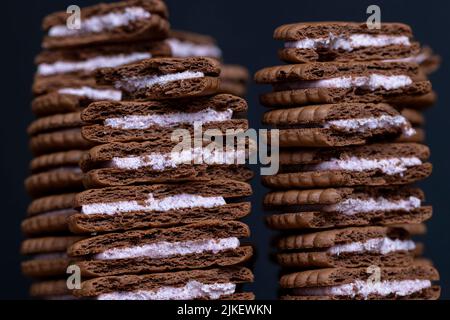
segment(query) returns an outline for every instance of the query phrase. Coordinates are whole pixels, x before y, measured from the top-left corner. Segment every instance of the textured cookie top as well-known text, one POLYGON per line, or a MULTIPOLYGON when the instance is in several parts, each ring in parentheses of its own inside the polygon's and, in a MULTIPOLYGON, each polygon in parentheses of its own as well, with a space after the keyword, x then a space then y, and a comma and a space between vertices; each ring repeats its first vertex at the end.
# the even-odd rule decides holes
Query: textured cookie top
POLYGON ((31 136, 41 133, 60 130, 62 129, 79 128, 83 123, 80 117, 80 112, 75 112, 77 113, 59 114, 42 118, 35 120, 28 128, 28 134, 31 136))
POLYGON ((124 201, 128 200, 137 201, 143 201, 147 199, 148 194, 152 194, 156 198, 161 198, 172 195, 181 194, 194 194, 200 196, 220 196, 226 198, 230 198, 243 197, 251 195, 251 187, 247 183, 230 180, 222 180, 218 179, 213 181, 188 183, 173 185, 169 184, 165 185, 136 186, 128 187, 116 187, 100 189, 94 189, 88 190, 77 195, 75 202, 76 207, 80 207, 85 204, 104 202, 124 201))
POLYGON ((397 157, 395 158, 406 157, 416 157, 424 161, 428 159, 430 155, 430 149, 425 145, 414 143, 385 143, 381 144, 375 144, 352 147, 348 147, 333 149, 308 149, 288 151, 281 151, 279 160, 281 165, 293 165, 314 164, 333 159, 348 159, 352 157, 357 157, 367 159, 379 159, 397 157))
POLYGON ((113 84, 117 81, 148 76, 158 76, 186 72, 197 72, 202 73, 207 76, 217 77, 220 73, 220 66, 219 62, 210 58, 195 57, 191 58, 162 58, 148 59, 135 64, 114 69, 108 68, 98 71, 97 78, 100 83, 113 84))
POLYGON ((241 238, 245 238, 250 236, 250 231, 248 226, 240 222, 233 221, 223 222, 215 220, 196 223, 182 227, 158 229, 153 229, 142 231, 130 231, 122 233, 112 233, 86 239, 72 245, 68 250, 69 256, 84 256, 96 254, 112 249, 126 248, 164 242, 171 242, 176 243, 190 241, 216 239, 223 239, 232 237, 241 238))
MULTIPOLYGON (((309 270, 307 271, 294 273, 283 276, 280 281, 281 287, 286 288, 319 287, 336 285, 350 283, 356 280, 360 280, 367 281, 372 274, 368 272, 367 268, 328 268, 330 269, 309 270)), ((419 279, 436 281, 439 280, 439 275, 436 269, 431 266, 427 266, 422 264, 418 264, 403 268, 381 268, 381 281, 400 280, 412 280, 419 279)))
POLYGON ((95 58, 113 56, 126 55, 139 52, 141 53, 145 52, 150 54, 154 57, 170 56, 170 48, 164 41, 155 41, 151 42, 147 41, 140 41, 124 44, 109 44, 93 47, 86 47, 75 50, 66 48, 55 50, 44 50, 36 57, 35 62, 37 65, 46 64, 51 64, 64 61, 67 62, 73 62, 84 61, 95 58))
POLYGON ((154 115, 176 113, 182 112, 185 113, 192 113, 207 109, 211 109, 220 111, 225 110, 231 110, 234 112, 246 112, 248 107, 244 99, 228 94, 220 94, 212 96, 187 99, 173 100, 137 102, 135 101, 120 102, 108 101, 94 102, 82 112, 81 117, 85 122, 98 122, 117 117, 123 117, 131 115, 154 115))
POLYGON ((66 237, 52 237, 38 238, 28 239, 22 242, 21 249, 21 254, 26 255, 46 253, 61 252, 65 252, 69 246, 83 239, 83 237, 68 236, 66 237))
POLYGON ((352 22, 305 22, 303 23, 296 23, 283 25, 277 28, 274 32, 274 39, 279 40, 294 41, 309 38, 319 38, 328 37, 330 33, 334 35, 344 35, 357 34, 361 33, 375 35, 383 34, 388 35, 403 35, 408 37, 412 37, 412 30, 408 25, 400 23, 381 23, 381 29, 369 29, 366 23, 352 22))
POLYGON ((184 42, 188 42, 199 45, 215 45, 217 42, 214 38, 208 35, 201 34, 189 31, 175 30, 172 29, 169 33, 169 38, 177 39, 178 40, 184 42))
POLYGON ((30 168, 32 172, 44 171, 50 169, 65 166, 78 166, 84 151, 73 150, 71 151, 48 154, 35 158, 31 161, 30 168))
POLYGON ((305 125, 323 124, 329 121, 345 119, 368 118, 373 118, 383 116, 394 116, 399 114, 396 110, 389 105, 380 103, 381 104, 363 103, 342 103, 338 104, 314 105, 296 108, 282 109, 278 109, 265 113, 263 120, 265 124, 276 125, 294 125, 298 124, 305 125))
POLYGON ((319 62, 304 64, 298 64, 277 66, 265 68, 259 71, 255 75, 255 81, 258 83, 273 83, 293 81, 303 81, 320 80, 337 77, 362 76, 366 76, 371 74, 390 75, 405 75, 418 80, 424 79, 419 67, 417 64, 405 62, 355 62, 350 64, 346 63, 332 62, 319 62))
POLYGON ((332 188, 324 189, 302 190, 293 190, 272 192, 267 194, 264 200, 264 204, 268 206, 288 206, 305 205, 328 204, 335 204, 351 197, 365 199, 369 198, 386 197, 393 200, 398 200, 413 196, 423 200, 424 196, 423 192, 419 189, 406 187, 400 188, 388 187, 378 188, 366 188, 332 188))
POLYGON ((82 289, 74 292, 79 296, 97 296, 101 294, 116 291, 128 291, 151 290, 155 290, 161 287, 171 286, 172 287, 179 287, 184 285, 190 281, 196 281, 207 284, 222 283, 241 283, 253 281, 253 274, 248 268, 226 268, 203 270, 198 270, 164 273, 136 276, 129 275, 125 276, 107 277, 98 278, 86 281, 82 283, 82 289))
POLYGON ((278 242, 277 247, 282 250, 303 249, 320 249, 329 248, 336 245, 347 244, 357 242, 363 242, 372 239, 386 238, 395 239, 405 239, 408 237, 408 233, 404 230, 400 228, 378 227, 357 227, 353 228, 338 229, 300 235, 294 235, 282 238, 278 242))
POLYGON ((72 208, 74 199, 76 194, 72 193, 71 194, 55 195, 40 198, 33 201, 28 207, 27 212, 28 216, 32 216, 44 213, 60 210, 70 209, 72 208))

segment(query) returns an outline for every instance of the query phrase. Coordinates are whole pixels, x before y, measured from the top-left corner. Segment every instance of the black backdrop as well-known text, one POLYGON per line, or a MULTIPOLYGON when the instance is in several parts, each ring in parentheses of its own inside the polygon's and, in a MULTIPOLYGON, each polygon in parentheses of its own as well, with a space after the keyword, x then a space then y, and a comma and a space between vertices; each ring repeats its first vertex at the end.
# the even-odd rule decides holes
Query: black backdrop
MULTIPOLYGON (((434 205, 434 218, 428 224, 430 233, 423 239, 426 245, 426 254, 433 259, 441 274, 444 298, 450 298, 450 259, 447 254, 450 247, 450 192, 448 186, 450 179, 449 145, 448 136, 450 94, 448 88, 448 58, 450 58, 448 18, 450 2, 438 0, 419 1, 405 0, 376 1, 348 0, 335 1, 331 0, 259 0, 255 1, 233 0, 166 0, 170 8, 172 26, 176 28, 201 32, 215 36, 224 51, 226 62, 246 65, 253 73, 261 67, 277 64, 276 51, 280 44, 272 40, 272 33, 275 27, 285 23, 303 21, 338 20, 361 21, 366 19, 366 7, 371 4, 377 4, 382 8, 382 21, 398 21, 411 24, 417 39, 432 46, 443 58, 444 62, 440 71, 432 77, 433 84, 440 97, 438 104, 427 112, 427 126, 428 142, 431 147, 434 175, 422 184, 427 194, 427 200, 434 205)), ((40 24, 43 15, 58 10, 64 10, 70 3, 84 6, 98 2, 93 0, 44 0, 10 1, 2 2, 2 28, 3 38, 1 52, 2 67, 0 76, 2 95, 0 111, 1 123, 2 148, 0 185, 2 198, 1 249, 0 268, 2 279, 0 287, 0 299, 26 299, 29 282, 20 275, 20 257, 18 252, 21 239, 20 222, 24 215, 29 200, 23 190, 23 181, 27 174, 27 167, 31 156, 27 146, 26 126, 33 120, 30 108, 30 87, 34 70, 33 57, 38 53, 42 36, 40 24)), ((276 297, 278 270, 268 259, 271 233, 265 228, 260 202, 265 191, 255 178, 254 185, 254 209, 252 217, 247 220, 253 229, 252 241, 257 248, 257 258, 255 268, 256 282, 250 287, 260 299, 271 299, 276 297)), ((263 108, 258 103, 258 94, 269 89, 252 84, 248 98, 251 110, 249 114, 252 127, 258 128, 263 108)))

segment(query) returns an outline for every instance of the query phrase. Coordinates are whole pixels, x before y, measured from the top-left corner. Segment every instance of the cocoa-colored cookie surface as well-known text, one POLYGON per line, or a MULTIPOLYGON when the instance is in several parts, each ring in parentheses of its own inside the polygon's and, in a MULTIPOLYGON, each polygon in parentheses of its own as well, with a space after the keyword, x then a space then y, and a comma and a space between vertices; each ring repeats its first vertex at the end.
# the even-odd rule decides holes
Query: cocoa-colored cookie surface
POLYGON ((67 12, 60 12, 54 13, 46 17, 43 22, 43 29, 48 33, 43 42, 43 47, 52 49, 103 44, 108 43, 125 43, 140 40, 155 40, 165 38, 168 34, 169 24, 166 19, 168 15, 167 8, 163 1, 157 0, 134 0, 105 4, 100 4, 89 7, 82 8, 81 14, 84 19, 92 22, 83 27, 83 23, 81 30, 75 31, 69 30, 66 25, 66 21, 69 16, 67 12), (98 23, 99 19, 106 22, 103 22, 106 26, 102 29, 102 23, 98 23), (93 24, 96 28, 90 29, 93 24), (111 21, 115 21, 114 25, 111 21))
POLYGON ((356 61, 379 60, 383 61, 387 60, 406 59, 413 57, 419 53, 419 44, 412 41, 412 32, 410 27, 404 24, 398 23, 382 23, 381 28, 369 29, 367 23, 347 22, 307 22, 283 25, 277 28, 274 33, 274 38, 285 42, 285 47, 279 50, 279 56, 281 60, 292 63, 305 63, 327 61, 352 62, 356 61), (339 46, 339 40, 352 42, 351 37, 356 35, 357 38, 362 35, 369 37, 394 37, 392 43, 388 42, 384 45, 371 46, 368 44, 360 45, 350 48, 341 44, 339 46), (304 45, 305 42, 313 42, 317 41, 313 46, 304 45))
POLYGON ((429 150, 425 145, 410 143, 393 143, 391 144, 378 144, 336 149, 318 149, 281 152, 280 159, 281 171, 276 175, 263 177, 263 183, 270 188, 281 188, 285 189, 298 188, 319 188, 353 186, 378 186, 410 184, 428 177, 432 171, 432 165, 428 162, 429 150), (369 165, 370 161, 374 165, 369 165))
POLYGON ((256 82, 274 85, 274 92, 263 94, 261 98, 261 104, 272 107, 289 106, 298 106, 316 104, 323 104, 347 102, 370 102, 375 103, 384 102, 389 103, 397 107, 422 108, 431 105, 435 99, 431 94, 431 84, 426 79, 417 64, 402 62, 362 62, 349 64, 333 62, 325 63, 316 63, 300 64, 269 67, 258 71, 255 76, 256 82), (374 74, 384 76, 408 76, 411 82, 402 86, 390 88, 379 87, 372 89, 351 85, 347 87, 321 87, 320 83, 315 84, 315 81, 344 77, 366 77, 374 74))
POLYGON ((210 95, 218 92, 220 86, 220 82, 218 77, 220 73, 220 63, 214 59, 199 57, 192 58, 158 58, 145 60, 139 63, 114 69, 108 68, 100 70, 97 75, 99 83, 113 86, 124 91, 130 99, 145 99, 155 100, 193 97, 210 95), (176 77, 183 75, 181 79, 176 77))

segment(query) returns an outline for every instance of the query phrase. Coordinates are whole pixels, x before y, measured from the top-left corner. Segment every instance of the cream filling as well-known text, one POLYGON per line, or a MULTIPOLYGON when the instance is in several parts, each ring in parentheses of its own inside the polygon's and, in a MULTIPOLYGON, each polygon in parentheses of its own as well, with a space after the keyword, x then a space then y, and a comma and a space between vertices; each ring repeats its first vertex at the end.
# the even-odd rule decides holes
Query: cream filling
POLYGON ((372 74, 368 76, 345 76, 332 78, 321 80, 311 80, 301 81, 276 85, 283 89, 294 90, 298 89, 321 88, 361 88, 372 91, 379 89, 392 90, 408 86, 413 83, 412 79, 408 76, 404 75, 394 75, 388 76, 380 74, 372 74))
POLYGON ((179 152, 163 153, 154 153, 142 156, 126 157, 120 158, 115 156, 108 164, 109 167, 132 170, 149 167, 157 171, 161 171, 167 168, 175 168, 183 164, 207 164, 211 165, 230 164, 244 164, 246 157, 246 150, 233 150, 229 151, 215 150, 211 150, 207 148, 193 148, 190 150, 184 150, 179 152))
POLYGON ((383 60, 383 62, 410 62, 414 63, 421 64, 426 61, 429 57, 429 55, 425 53, 424 53, 417 54, 419 55, 403 58, 391 59, 383 60))
POLYGON ((345 159, 332 159, 329 161, 325 161, 316 165, 312 165, 306 166, 306 170, 315 171, 324 171, 329 170, 333 171, 338 170, 357 171, 357 172, 373 170, 379 170, 388 175, 394 175, 398 174, 402 175, 410 167, 421 165, 422 161, 416 157, 401 157, 395 158, 373 159, 358 158, 353 156, 345 159))
POLYGON ((347 215, 352 215, 358 213, 363 213, 377 211, 405 211, 407 212, 419 208, 421 205, 421 201, 418 197, 411 196, 407 199, 395 200, 389 200, 385 198, 381 197, 375 199, 371 198, 365 200, 359 199, 347 199, 339 203, 326 206, 322 209, 327 212, 338 212, 347 215))
POLYGON ((153 56, 149 53, 143 52, 136 52, 138 53, 127 54, 123 54, 108 56, 100 56, 82 61, 78 62, 59 61, 54 63, 50 64, 43 63, 38 66, 38 74, 46 76, 57 74, 62 74, 80 71, 92 72, 93 71, 101 68, 116 67, 142 60, 151 58, 153 56))
POLYGON ((334 120, 327 122, 324 126, 324 128, 335 128, 349 132, 350 131, 364 132, 380 128, 397 127, 401 127, 405 136, 413 136, 416 132, 411 126, 409 122, 406 119, 406 118, 400 115, 394 116, 387 115, 383 115, 378 117, 372 118, 359 118, 338 120, 334 120))
POLYGON ((380 47, 392 45, 396 45, 411 46, 410 39, 406 36, 373 35, 365 34, 354 34, 349 36, 337 35, 330 33, 328 37, 318 38, 308 38, 296 41, 290 41, 285 43, 285 47, 288 48, 309 49, 324 48, 335 50, 351 51, 357 48, 366 47, 380 47))
POLYGON ((223 296, 234 294, 236 289, 236 285, 232 283, 225 283, 205 284, 195 280, 190 280, 185 286, 177 287, 163 286, 157 290, 151 291, 142 290, 131 292, 114 292, 100 295, 96 298, 99 300, 192 300, 202 298, 207 298, 212 300, 216 300, 223 296))
POLYGON ((117 90, 103 89, 96 89, 89 87, 84 86, 80 88, 65 88, 58 90, 58 93, 85 97, 94 100, 98 101, 103 100, 109 100, 118 101, 122 100, 122 92, 117 90))
POLYGON ((109 127, 127 130, 140 129, 146 129, 152 126, 171 127, 181 124, 186 124, 193 125, 196 123, 206 124, 212 122, 222 122, 232 119, 233 111, 229 109, 225 111, 219 111, 209 108, 198 112, 188 113, 181 112, 168 114, 138 115, 133 115, 117 118, 105 119, 105 125, 109 127))
POLYGON ((335 255, 339 255, 342 253, 349 253, 372 252, 381 253, 379 254, 385 255, 392 252, 401 251, 409 251, 415 249, 415 244, 413 241, 409 240, 389 239, 391 238, 383 237, 385 238, 380 238, 370 239, 364 242, 355 242, 347 244, 337 245, 332 247, 327 250, 329 254, 335 255))
POLYGON ((212 57, 219 58, 223 55, 221 49, 214 45, 210 45, 204 44, 205 45, 196 44, 189 42, 183 41, 173 38, 166 40, 171 49, 172 55, 175 57, 212 57))
POLYGON ((76 36, 93 33, 98 33, 112 30, 119 27, 126 26, 133 22, 140 20, 149 19, 152 14, 141 7, 129 7, 120 12, 113 12, 103 15, 99 15, 84 19, 82 21, 79 29, 70 29, 65 25, 58 25, 51 27, 48 33, 49 37, 59 37, 76 36))
POLYGON ((376 294, 374 295, 387 296, 393 294, 397 296, 407 296, 427 288, 431 287, 431 280, 404 280, 382 281, 369 282, 358 280, 348 284, 344 284, 336 286, 303 288, 294 289, 294 294, 305 296, 350 296, 348 297, 362 296, 366 298, 370 295, 376 294))
POLYGON ((125 212, 150 211, 165 211, 198 207, 199 208, 211 208, 221 206, 226 204, 224 197, 206 197, 188 194, 179 194, 174 196, 170 196, 159 199, 155 199, 153 194, 149 194, 147 199, 144 201, 124 201, 105 203, 96 203, 84 205, 82 207, 82 213, 87 215, 94 214, 100 214, 113 215, 125 212))
POLYGON ((125 248, 116 248, 107 250, 99 254, 95 255, 95 259, 101 260, 127 259, 131 258, 146 257, 152 259, 160 259, 175 256, 182 256, 192 254, 197 254, 207 252, 212 252, 216 254, 222 251, 239 248, 240 243, 239 239, 235 237, 229 237, 231 238, 198 240, 179 242, 171 242, 163 241, 144 245, 125 248))
POLYGON ((150 76, 134 77, 116 82, 115 85, 116 89, 123 89, 130 92, 146 88, 150 88, 156 85, 163 85, 171 82, 205 77, 205 74, 202 72, 185 71, 183 72, 163 75, 157 76, 150 76))

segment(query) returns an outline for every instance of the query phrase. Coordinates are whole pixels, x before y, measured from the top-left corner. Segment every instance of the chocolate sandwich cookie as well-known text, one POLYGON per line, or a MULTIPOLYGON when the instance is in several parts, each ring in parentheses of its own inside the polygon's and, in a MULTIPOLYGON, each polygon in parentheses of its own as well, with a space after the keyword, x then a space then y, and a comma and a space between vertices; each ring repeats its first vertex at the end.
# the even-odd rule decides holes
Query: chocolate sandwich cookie
POLYGON ((232 202, 230 200, 248 196, 252 194, 251 186, 247 183, 230 180, 223 180, 218 179, 207 181, 161 185, 118 187, 88 190, 79 194, 75 200, 75 208, 79 208, 80 214, 69 217, 69 225, 72 232, 77 233, 108 232, 113 231, 160 227, 169 227, 213 219, 232 220, 239 219, 249 214, 250 210, 250 203, 240 202, 232 202))
POLYGON ((67 218, 71 215, 77 213, 77 211, 73 209, 73 203, 76 194, 72 194, 54 195, 41 198, 34 200, 29 206, 27 212, 27 218, 22 221, 21 228, 23 233, 28 236, 33 236, 45 234, 61 234, 69 232, 67 218))
POLYGON ((358 103, 341 103, 337 104, 315 105, 286 109, 278 109, 265 113, 263 122, 268 125, 274 126, 279 129, 279 143, 281 147, 337 147, 363 144, 375 140, 396 138, 403 134, 408 137, 416 134, 407 119, 392 107, 386 104, 358 103))
POLYGON ((368 62, 341 63, 335 62, 299 64, 270 67, 258 71, 255 76, 256 82, 272 84, 274 92, 261 95, 261 103, 266 106, 272 107, 351 102, 375 103, 384 102, 400 107, 417 108, 429 106, 434 102, 433 96, 428 95, 431 91, 431 85, 417 64, 402 62, 383 62, 372 61, 368 62))
POLYGON ((79 28, 68 29, 67 22, 69 14, 65 12, 60 12, 54 13, 46 17, 43 22, 43 28, 47 33, 43 42, 43 47, 48 49, 96 45, 110 43, 124 43, 133 42, 139 40, 154 40, 163 39, 168 35, 169 25, 167 20, 168 12, 167 8, 163 1, 157 0, 131 0, 107 4, 100 4, 88 7, 82 8, 81 13, 82 21, 79 28))
POLYGON ((172 144, 171 136, 175 129, 187 129, 193 132, 195 125, 201 125, 203 130, 218 129, 225 134, 227 130, 246 130, 248 126, 248 121, 244 119, 235 119, 248 110, 246 101, 238 97, 226 94, 212 96, 190 99, 140 102, 130 101, 119 102, 105 101, 93 103, 82 112, 82 119, 87 125, 82 128, 83 135, 87 140, 98 143, 141 141, 153 141, 161 144, 172 144))
POLYGON ((352 186, 372 186, 403 185, 410 184, 430 176, 432 171, 432 165, 428 162, 429 154, 429 148, 424 145, 412 143, 384 143, 334 149, 312 149, 285 151, 281 151, 279 161, 281 168, 281 173, 273 176, 264 176, 262 181, 267 187, 284 189, 297 188, 318 188, 352 186))
POLYGON ((425 197, 421 189, 405 187, 399 188, 390 188, 349 188, 281 191, 269 193, 264 199, 264 203, 267 207, 275 209, 283 209, 284 213, 272 215, 267 220, 269 226, 274 229, 284 230, 305 229, 318 229, 336 227, 378 225, 391 225, 420 223, 430 218, 432 214, 432 208, 428 206, 420 206, 425 197))
POLYGON ((419 44, 413 41, 412 29, 407 25, 399 23, 382 23, 380 28, 369 29, 367 23, 347 22, 307 22, 283 25, 277 28, 274 33, 274 39, 284 41, 284 48, 279 51, 280 59, 292 63, 303 63, 333 61, 346 62, 377 60, 411 59, 419 54, 419 44))
POLYGON ((32 175, 26 179, 25 184, 27 190, 30 195, 34 197, 42 196, 47 194, 76 191, 83 191, 83 173, 79 165, 81 159, 84 151, 73 150, 71 151, 63 152, 44 155, 33 159, 30 166, 32 175))
POLYGON ((419 63, 419 64, 424 72, 424 73, 428 75, 438 70, 441 64, 441 57, 433 52, 433 50, 429 47, 426 46, 421 49, 420 54, 415 57, 415 62, 419 63))
POLYGON ((424 115, 420 112, 416 110, 410 109, 402 109, 401 113, 411 124, 415 132, 414 134, 408 135, 403 133, 400 137, 395 140, 398 142, 412 142, 421 143, 425 142, 425 130, 422 128, 425 124, 425 119, 424 115))
POLYGON ((220 80, 220 92, 229 93, 234 95, 243 97, 246 95, 250 77, 249 71, 245 67, 237 65, 222 65, 221 69, 220 80))
POLYGON ((67 251, 70 256, 86 260, 77 263, 81 270, 83 276, 92 277, 132 274, 142 274, 180 270, 228 266, 244 263, 252 257, 252 248, 248 246, 241 246, 239 239, 250 237, 250 231, 248 226, 240 222, 233 221, 223 222, 219 220, 210 220, 185 226, 172 228, 129 231, 122 233, 111 233, 86 239, 72 245, 67 251))
POLYGON ((92 146, 92 143, 84 139, 81 134, 81 127, 83 124, 79 112, 74 112, 76 113, 59 114, 38 119, 31 124, 28 129, 28 133, 31 137, 30 142, 30 148, 35 156, 39 156, 43 154, 74 150, 85 150, 92 146))
POLYGON ((427 226, 423 223, 413 223, 415 222, 408 223, 404 222, 406 223, 395 224, 391 226, 401 228, 406 229, 408 233, 414 236, 422 236, 426 234, 427 232, 427 226))
POLYGON ((77 299, 73 295, 71 290, 68 289, 67 284, 65 279, 57 280, 45 281, 33 283, 30 287, 30 296, 36 299, 49 300, 73 300, 77 299))
POLYGON ((405 230, 400 228, 378 227, 361 227, 355 228, 337 229, 319 232, 288 236, 283 238, 278 241, 277 247, 282 253, 277 254, 278 263, 283 267, 294 268, 314 268, 347 267, 353 268, 358 267, 368 267, 372 265, 388 267, 395 267, 408 266, 413 262, 416 245, 409 237, 409 235, 405 230))
POLYGON ((99 300, 209 300, 253 300, 255 296, 251 293, 241 293, 237 292, 237 286, 244 283, 253 282, 253 273, 248 268, 222 268, 217 269, 184 271, 146 275, 129 275, 97 278, 83 282, 81 290, 75 290, 74 294, 79 297, 86 297, 95 298, 99 300))
POLYGON ((169 33, 169 36, 166 42, 171 48, 171 52, 173 57, 187 58, 188 57, 209 57, 219 59, 222 57, 222 50, 218 47, 215 39, 209 36, 191 32, 175 30, 171 30, 169 33))
POLYGON ((29 277, 37 278, 63 276, 66 275, 66 269, 74 259, 68 257, 66 251, 69 246, 83 239, 82 237, 72 236, 62 236, 60 237, 51 237, 27 239, 21 244, 21 254, 24 255, 30 256, 31 260, 23 261, 21 266, 23 274, 29 277))
POLYGON ((99 84, 112 85, 117 89, 125 92, 128 98, 132 100, 146 99, 153 100, 181 98, 193 97, 210 95, 215 93, 219 90, 220 84, 219 76, 220 72, 220 65, 218 61, 211 58, 195 57, 191 58, 159 58, 149 59, 132 65, 116 68, 109 68, 98 70, 97 77, 99 84))
POLYGON ((200 142, 198 146, 191 149, 175 151, 175 145, 162 145, 151 142, 135 143, 114 143, 101 145, 93 148, 85 154, 81 163, 85 176, 84 183, 87 188, 93 188, 134 185, 148 183, 163 183, 219 179, 228 179, 240 181, 247 181, 253 179, 253 172, 245 166, 247 150, 240 150, 236 148, 225 153, 225 150, 211 151, 200 142))
POLYGON ((35 60, 37 67, 37 77, 49 77, 59 75, 73 75, 80 78, 91 77, 94 75, 95 71, 101 68, 112 68, 134 63, 155 57, 171 56, 170 48, 164 41, 154 42, 143 41, 124 44, 110 44, 101 46, 80 48, 76 50, 70 49, 50 50, 46 50, 40 53, 35 60))
POLYGON ((281 298, 287 300, 346 300, 350 299, 365 300, 413 300, 417 299, 434 300, 439 298, 440 292, 440 286, 433 285, 433 281, 439 281, 439 276, 438 271, 431 266, 420 264, 406 267, 385 267, 378 269, 380 273, 378 278, 376 274, 377 270, 368 270, 368 268, 331 268, 305 271, 289 274, 282 277, 280 281, 280 286, 290 292, 289 294, 281 298))

